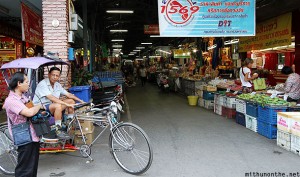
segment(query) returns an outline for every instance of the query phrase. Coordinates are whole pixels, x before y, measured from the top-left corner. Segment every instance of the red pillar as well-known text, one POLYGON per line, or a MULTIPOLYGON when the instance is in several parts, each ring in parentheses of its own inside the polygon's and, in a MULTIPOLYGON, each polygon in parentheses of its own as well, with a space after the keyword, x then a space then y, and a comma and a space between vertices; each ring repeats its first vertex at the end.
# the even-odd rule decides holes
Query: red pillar
POLYGON ((295 36, 295 57, 294 62, 296 69, 296 73, 300 74, 300 23, 297 21, 300 17, 300 12, 298 11, 297 11, 293 13, 293 21, 292 25, 295 27, 293 27, 295 36))

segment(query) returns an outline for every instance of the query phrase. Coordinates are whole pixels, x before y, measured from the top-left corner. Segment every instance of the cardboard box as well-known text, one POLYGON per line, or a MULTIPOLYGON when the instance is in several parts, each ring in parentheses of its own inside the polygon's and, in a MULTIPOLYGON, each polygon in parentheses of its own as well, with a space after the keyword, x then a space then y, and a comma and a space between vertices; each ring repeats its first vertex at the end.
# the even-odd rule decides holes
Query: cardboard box
MULTIPOLYGON (((84 133, 92 131, 94 128, 94 126, 93 121, 83 120, 79 120, 82 130, 84 133)), ((88 113, 82 116, 91 116, 94 114, 91 112, 89 113, 88 113)), ((75 134, 79 132, 80 134, 80 131, 78 127, 75 132, 75 134)), ((80 114, 78 117, 80 118, 80 114)))
MULTIPOLYGON (((92 131, 86 132, 83 134, 84 138, 85 138, 86 144, 90 145, 94 139, 94 128, 92 131)), ((74 142, 75 145, 83 145, 84 143, 82 139, 82 135, 79 133, 75 133, 74 142)))
MULTIPOLYGON (((298 117, 300 121, 300 112, 278 112, 277 115, 277 129, 285 132, 291 133, 292 125, 292 120, 293 118, 297 118, 298 117)), ((299 136, 300 134, 300 129, 299 131, 299 136)))
POLYGON ((300 116, 296 116, 292 117, 292 118, 290 122, 291 126, 291 131, 292 135, 298 136, 299 138, 300 134, 300 116))
POLYGON ((212 92, 217 91, 217 87, 213 86, 208 86, 207 85, 206 90, 212 92))

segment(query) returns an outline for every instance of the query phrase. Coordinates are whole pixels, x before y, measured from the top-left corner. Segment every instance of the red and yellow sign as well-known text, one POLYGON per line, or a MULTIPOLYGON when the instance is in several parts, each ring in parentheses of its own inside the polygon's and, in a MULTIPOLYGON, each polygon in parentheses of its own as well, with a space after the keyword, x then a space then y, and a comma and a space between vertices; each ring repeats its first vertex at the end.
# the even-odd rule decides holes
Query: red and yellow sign
POLYGON ((28 7, 25 4, 21 3, 22 24, 22 40, 29 43, 41 46, 43 46, 43 36, 42 21, 42 17, 34 12, 28 7))
POLYGON ((280 16, 258 24, 256 28, 256 36, 252 37, 244 37, 240 38, 239 47, 239 52, 244 52, 254 50, 261 50, 263 49, 276 47, 280 46, 291 45, 291 33, 292 15, 291 13, 287 13, 287 14, 280 16))
POLYGON ((144 34, 160 34, 159 31, 159 25, 157 24, 151 24, 149 25, 144 25, 144 34))

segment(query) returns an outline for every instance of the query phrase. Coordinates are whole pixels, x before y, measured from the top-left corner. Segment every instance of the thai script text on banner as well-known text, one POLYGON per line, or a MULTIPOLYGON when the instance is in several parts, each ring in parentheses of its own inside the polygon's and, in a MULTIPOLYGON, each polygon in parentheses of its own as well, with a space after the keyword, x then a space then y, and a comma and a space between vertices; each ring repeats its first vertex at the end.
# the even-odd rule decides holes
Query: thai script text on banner
POLYGON ((292 13, 289 13, 285 14, 258 24, 256 30, 256 36, 252 37, 242 37, 240 38, 239 47, 239 52, 244 52, 254 50, 259 50, 263 49, 276 47, 280 46, 291 45, 291 31, 292 17, 292 13))
POLYGON ((255 1, 251 0, 246 1, 242 0, 225 0, 219 1, 203 0, 199 1, 195 0, 158 0, 159 25, 160 31, 160 36, 171 37, 212 37, 235 36, 255 36, 255 1))

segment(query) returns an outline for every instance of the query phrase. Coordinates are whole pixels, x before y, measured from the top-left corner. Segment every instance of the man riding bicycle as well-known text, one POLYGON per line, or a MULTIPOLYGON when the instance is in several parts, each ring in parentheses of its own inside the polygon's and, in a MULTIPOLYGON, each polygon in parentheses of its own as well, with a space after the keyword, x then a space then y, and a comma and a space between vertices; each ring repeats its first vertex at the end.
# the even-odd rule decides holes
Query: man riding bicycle
POLYGON ((85 102, 74 95, 66 91, 59 82, 58 83, 60 77, 61 71, 60 69, 56 67, 52 67, 49 72, 48 77, 40 82, 37 86, 35 91, 35 95, 33 99, 33 101, 34 105, 41 104, 45 106, 46 111, 50 112, 54 117, 55 119, 55 126, 56 124, 58 130, 56 135, 60 138, 68 138, 67 134, 61 131, 62 115, 64 110, 68 109, 68 118, 72 118, 74 113, 74 111, 73 107, 75 103, 75 101, 80 101, 78 102, 84 103, 85 102), (67 99, 61 100, 60 99, 61 94, 62 95, 66 95, 67 99))

